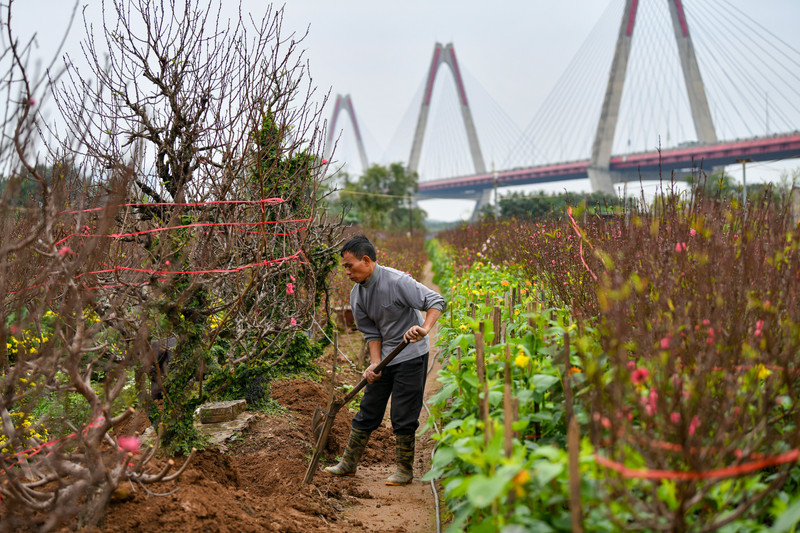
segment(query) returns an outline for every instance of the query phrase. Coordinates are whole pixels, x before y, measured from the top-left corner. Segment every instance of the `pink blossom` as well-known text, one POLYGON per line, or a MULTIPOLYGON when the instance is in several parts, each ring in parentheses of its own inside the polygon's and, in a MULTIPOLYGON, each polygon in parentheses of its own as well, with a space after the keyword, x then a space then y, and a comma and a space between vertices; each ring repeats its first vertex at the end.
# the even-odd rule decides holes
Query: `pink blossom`
POLYGON ((696 431, 696 429, 700 424, 700 422, 697 416, 695 415, 692 419, 689 426, 688 431, 689 435, 694 435, 696 431))
POLYGON ((641 384, 649 378, 649 372, 647 368, 642 367, 636 369, 631 375, 631 382, 634 384, 641 384))
POLYGON ((690 229, 690 234, 691 236, 695 236, 696 234, 696 230, 693 228, 690 229))
POLYGON ((61 258, 63 258, 67 255, 73 253, 70 247, 64 246, 58 250, 58 253, 61 258))
POLYGON ((295 281, 295 277, 292 275, 289 276, 291 281, 293 282, 295 281))
POLYGON ((733 237, 734 240, 737 240, 739 238, 738 235, 739 234, 734 234, 733 237))
POLYGON ((286 293, 290 295, 294 293, 294 288, 292 283, 291 282, 287 284, 286 289, 286 293))
POLYGON ((170 264, 169 260, 167 260, 166 263, 167 266, 171 265, 170 264))
POLYGON ((686 243, 684 242, 678 242, 677 244, 676 242, 675 251, 677 252, 681 252, 686 250, 686 243))
POLYGON ((28 106, 32 107, 36 105, 36 102, 34 98, 32 97, 30 97, 27 102, 28 104, 28 106))
POLYGON ((632 371, 636 368, 636 363, 633 361, 628 361, 627 364, 627 368, 632 371))
POLYGON ((661 339, 660 344, 661 348, 665 350, 670 348, 670 337, 666 336, 661 339))
POLYGON ((327 164, 328 162, 328 160, 327 159, 323 159, 322 162, 322 164, 327 164))
POLYGON ((297 325, 297 322, 295 318, 293 316, 290 320, 290 324, 293 326, 297 325))
POLYGON ((128 452, 133 454, 137 454, 139 450, 140 444, 138 437, 134 436, 122 436, 118 438, 118 442, 119 450, 124 452, 128 452))
POLYGON ((709 326, 710 324, 710 320, 708 319, 704 319, 702 322, 703 325, 705 326, 709 326))
POLYGON ((763 307, 766 309, 768 309, 770 306, 771 305, 769 300, 765 300, 763 304, 763 307))
POLYGON ((681 418, 681 417, 680 413, 676 412, 672 412, 670 416, 670 419, 673 424, 678 424, 681 418))

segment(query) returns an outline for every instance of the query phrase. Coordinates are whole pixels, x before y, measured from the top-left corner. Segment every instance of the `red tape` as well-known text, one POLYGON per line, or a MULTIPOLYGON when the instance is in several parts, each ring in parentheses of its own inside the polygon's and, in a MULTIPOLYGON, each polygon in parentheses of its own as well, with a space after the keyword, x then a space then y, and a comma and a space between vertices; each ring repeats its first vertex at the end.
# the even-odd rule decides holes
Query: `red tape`
MULTIPOLYGON (((95 274, 112 273, 118 271, 127 271, 150 274, 155 274, 164 277, 172 275, 195 275, 217 273, 236 273, 248 269, 278 264, 294 260, 298 261, 302 264, 308 264, 308 260, 302 250, 298 250, 294 254, 280 258, 250 264, 228 269, 218 269, 183 271, 157 270, 151 269, 141 269, 129 267, 115 266, 107 269, 87 272, 78 275, 73 279, 78 279, 86 275, 95 274)), ((38 284, 9 292, 7 295, 15 294, 36 288, 57 285, 61 283, 53 283, 51 284, 38 284)), ((114 288, 124 286, 124 284, 114 284, 89 287, 83 286, 87 290, 94 290, 106 288, 114 288)), ((140 284, 144 283, 131 283, 131 285, 140 284)))
POLYGON ((569 218, 572 226, 580 240, 579 244, 579 248, 580 258, 585 268, 591 275, 595 281, 598 281, 598 278, 585 261, 583 253, 583 242, 585 238, 579 228, 572 215, 572 208, 568 206, 567 213, 569 218))
POLYGON ((800 449, 795 449, 785 453, 755 461, 708 471, 678 471, 642 468, 636 469, 627 467, 623 464, 607 458, 598 453, 594 453, 597 464, 618 472, 623 478, 632 479, 663 480, 665 479, 687 481, 727 478, 749 473, 768 467, 797 461, 800 456, 800 449))
MULTIPOLYGON (((204 202, 182 203, 167 202, 145 203, 129 203, 112 206, 117 208, 126 207, 141 207, 170 206, 193 207, 222 204, 261 204, 263 208, 263 204, 279 204, 285 202, 282 198, 276 197, 268 198, 256 200, 223 200, 204 202)), ((57 214, 75 214, 99 211, 107 208, 105 207, 98 207, 81 210, 63 211, 57 214)))
MULTIPOLYGON (((183 229, 195 227, 235 226, 257 226, 284 223, 308 222, 312 220, 308 218, 304 219, 291 219, 275 221, 255 222, 228 222, 200 223, 163 227, 127 233, 114 233, 105 235, 95 234, 70 234, 55 243, 55 247, 74 237, 89 238, 116 238, 129 237, 166 231, 177 229, 183 229)), ((289 235, 307 229, 304 227, 289 233, 280 233, 258 232, 262 234, 289 235)))

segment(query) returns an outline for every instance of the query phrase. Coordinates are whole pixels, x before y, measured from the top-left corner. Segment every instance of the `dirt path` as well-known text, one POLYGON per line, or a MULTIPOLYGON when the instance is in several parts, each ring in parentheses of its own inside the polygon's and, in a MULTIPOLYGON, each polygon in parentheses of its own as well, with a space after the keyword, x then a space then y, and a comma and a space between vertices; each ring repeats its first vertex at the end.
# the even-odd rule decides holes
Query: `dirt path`
MULTIPOLYGON (((418 433, 414 470, 414 481, 407 487, 386 486, 384 480, 394 471, 393 454, 389 457, 389 461, 359 468, 356 478, 358 486, 368 494, 370 498, 358 498, 354 504, 345 509, 345 515, 366 525, 371 527, 370 531, 401 531, 411 533, 436 531, 435 512, 435 503, 430 483, 419 480, 428 471, 434 442, 428 432, 420 437, 418 433)), ((436 379, 439 367, 437 349, 434 345, 438 334, 438 326, 435 326, 430 336, 431 351, 429 360, 431 368, 426 382, 425 395, 426 401, 438 391, 440 385, 436 379)), ((426 265, 422 282, 430 288, 439 292, 438 287, 433 284, 431 266, 430 262, 426 265)), ((424 427, 428 418, 428 413, 424 408, 420 418, 420 429, 424 427)), ((391 427, 387 415, 383 422, 387 429, 391 427)))

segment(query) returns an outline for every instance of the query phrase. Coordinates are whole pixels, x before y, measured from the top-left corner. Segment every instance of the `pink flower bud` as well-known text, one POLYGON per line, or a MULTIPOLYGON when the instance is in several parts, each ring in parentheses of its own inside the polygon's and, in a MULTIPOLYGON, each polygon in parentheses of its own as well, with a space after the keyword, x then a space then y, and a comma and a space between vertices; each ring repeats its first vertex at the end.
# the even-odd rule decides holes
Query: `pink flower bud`
POLYGON ((293 316, 290 320, 290 324, 293 326, 297 325, 297 322, 295 318, 293 316))
POLYGON ((290 295, 294 293, 294 288, 292 283, 288 283, 286 289, 286 293, 290 295))
POLYGON ((59 257, 63 258, 67 255, 73 253, 70 247, 65 246, 65 247, 60 248, 58 251, 59 257))
POLYGON ((138 437, 134 436, 122 436, 118 438, 118 442, 119 450, 125 452, 129 452, 135 454, 137 454, 139 450, 140 444, 138 437))
POLYGON ((694 435, 695 431, 696 433, 696 429, 700 424, 700 422, 697 416, 695 415, 692 419, 689 426, 688 431, 689 435, 694 435))
POLYGON ((661 348, 665 350, 670 348, 670 340, 669 336, 666 336, 661 339, 660 344, 661 348))
POLYGON ((695 236, 696 234, 696 230, 692 228, 690 230, 690 234, 691 236, 695 236))
POLYGON ((681 418, 681 417, 680 413, 676 412, 672 412, 670 416, 670 419, 673 424, 678 424, 681 418))

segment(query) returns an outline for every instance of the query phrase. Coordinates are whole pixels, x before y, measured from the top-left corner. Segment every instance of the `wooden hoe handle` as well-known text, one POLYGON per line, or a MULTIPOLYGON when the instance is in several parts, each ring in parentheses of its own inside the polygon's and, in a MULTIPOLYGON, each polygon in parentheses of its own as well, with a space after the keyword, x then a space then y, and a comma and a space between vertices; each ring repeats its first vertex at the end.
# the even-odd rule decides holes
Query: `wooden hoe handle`
MULTIPOLYGON (((373 370, 374 373, 380 373, 401 351, 407 347, 409 343, 407 341, 403 340, 397 347, 376 366, 373 370)), ((368 384, 366 378, 363 378, 345 397, 341 405, 347 405, 358 393, 358 392, 368 384)))

